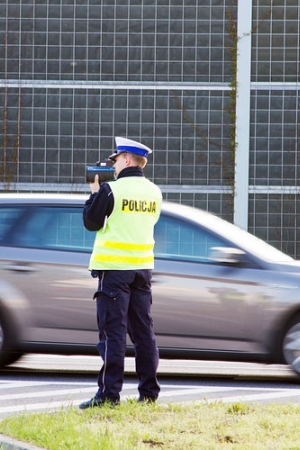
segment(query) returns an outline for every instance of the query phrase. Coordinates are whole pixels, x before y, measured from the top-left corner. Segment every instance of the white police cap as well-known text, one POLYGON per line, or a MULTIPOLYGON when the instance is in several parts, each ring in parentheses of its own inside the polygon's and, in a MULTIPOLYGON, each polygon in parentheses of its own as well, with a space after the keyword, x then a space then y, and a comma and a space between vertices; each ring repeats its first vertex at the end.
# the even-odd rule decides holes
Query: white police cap
POLYGON ((121 137, 115 137, 116 145, 116 149, 114 153, 108 157, 110 160, 114 161, 117 156, 122 153, 127 152, 133 153, 142 156, 146 158, 148 157, 148 154, 152 153, 152 150, 146 146, 140 143, 133 140, 121 137))

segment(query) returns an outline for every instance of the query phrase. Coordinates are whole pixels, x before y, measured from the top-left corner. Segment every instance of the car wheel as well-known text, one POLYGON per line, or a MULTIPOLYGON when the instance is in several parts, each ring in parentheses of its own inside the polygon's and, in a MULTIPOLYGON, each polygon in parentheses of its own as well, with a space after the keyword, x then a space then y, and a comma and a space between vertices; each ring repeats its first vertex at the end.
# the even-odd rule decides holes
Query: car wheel
POLYGON ((9 326, 1 314, 0 317, 0 368, 5 367, 5 366, 13 363, 19 359, 23 355, 18 352, 13 350, 13 346, 11 346, 11 340, 10 336, 12 333, 12 329, 9 333, 9 326))
POLYGON ((282 348, 283 356, 286 363, 290 365, 295 372, 300 375, 300 315, 297 315, 287 328, 283 339, 282 348))

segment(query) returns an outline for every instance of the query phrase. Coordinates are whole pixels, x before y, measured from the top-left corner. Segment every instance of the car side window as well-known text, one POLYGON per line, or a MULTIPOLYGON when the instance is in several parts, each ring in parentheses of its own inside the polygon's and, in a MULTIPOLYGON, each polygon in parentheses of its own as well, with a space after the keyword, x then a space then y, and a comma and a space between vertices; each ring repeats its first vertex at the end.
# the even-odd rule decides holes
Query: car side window
POLYGON ((25 209, 22 207, 3 207, 1 208, 0 209, 0 245, 4 245, 8 243, 7 240, 9 240, 9 236, 11 232, 11 231, 14 227, 19 221, 24 213, 25 209))
POLYGON ((96 233, 85 230, 82 219, 82 209, 74 207, 43 207, 41 208, 33 208, 32 212, 22 226, 21 231, 15 238, 15 245, 23 247, 27 247, 44 248, 56 250, 73 251, 91 251, 96 233))
POLYGON ((207 262, 213 262, 209 256, 212 247, 223 247, 228 246, 226 242, 216 237, 204 229, 198 228, 189 223, 185 223, 174 218, 165 216, 162 215, 156 225, 154 234, 155 242, 154 252, 156 258, 164 258, 176 260, 196 261, 207 262))

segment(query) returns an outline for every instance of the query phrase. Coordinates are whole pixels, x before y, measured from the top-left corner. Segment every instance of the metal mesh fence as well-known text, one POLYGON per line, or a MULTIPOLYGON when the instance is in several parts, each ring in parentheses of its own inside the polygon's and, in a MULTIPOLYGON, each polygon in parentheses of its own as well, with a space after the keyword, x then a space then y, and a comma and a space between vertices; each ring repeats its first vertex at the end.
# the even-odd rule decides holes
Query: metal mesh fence
MULTIPOLYGON (((232 195, 233 179, 232 129, 234 122, 229 110, 234 72, 234 35, 237 13, 237 0, 146 0, 142 2, 135 0, 0 0, 0 37, 1 165, 0 179, 2 189, 21 191, 88 191, 84 178, 85 166, 107 156, 114 148, 114 135, 127 136, 142 142, 154 149, 145 174, 161 186, 165 199, 200 207, 232 220, 234 199, 232 195)), ((249 190, 249 230, 296 257, 300 256, 298 246, 298 189, 300 9, 298 0, 252 0, 252 36, 249 190)))

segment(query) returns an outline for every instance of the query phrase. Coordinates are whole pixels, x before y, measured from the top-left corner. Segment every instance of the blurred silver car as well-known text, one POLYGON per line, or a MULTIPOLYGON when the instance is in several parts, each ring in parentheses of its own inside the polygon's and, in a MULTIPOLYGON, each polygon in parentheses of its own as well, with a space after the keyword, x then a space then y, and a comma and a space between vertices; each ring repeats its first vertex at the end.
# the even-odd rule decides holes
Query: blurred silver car
MULTIPOLYGON (((177 204, 164 203, 160 220, 155 229, 155 269, 153 273, 153 317, 161 357, 273 362, 290 364, 296 372, 300 374, 300 263, 246 232, 219 218, 201 210, 177 204)), ((95 234, 84 229, 82 221, 82 209, 87 196, 82 195, 2 194, 0 198, 0 366, 10 364, 27 352, 74 354, 96 354, 97 331, 95 303, 92 299, 97 287, 87 268, 95 234)), ((128 341, 128 355, 133 353, 133 346, 128 341)))

